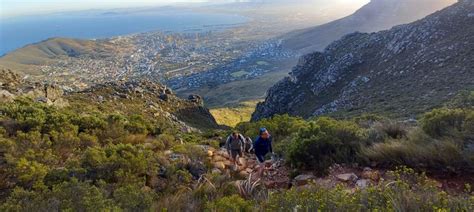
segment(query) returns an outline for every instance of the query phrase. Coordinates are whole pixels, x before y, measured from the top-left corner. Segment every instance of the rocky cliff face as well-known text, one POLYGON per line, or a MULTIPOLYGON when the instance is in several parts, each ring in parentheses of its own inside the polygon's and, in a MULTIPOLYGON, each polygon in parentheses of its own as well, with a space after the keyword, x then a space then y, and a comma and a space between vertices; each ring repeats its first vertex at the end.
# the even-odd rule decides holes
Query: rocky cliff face
POLYGON ((373 32, 388 29, 396 25, 408 23, 422 18, 434 12, 450 5, 456 2, 456 0, 371 0, 369 3, 351 15, 347 17, 319 26, 300 30, 290 33, 283 37, 283 46, 304 53, 309 53, 315 51, 321 51, 332 42, 349 33, 358 32, 373 32))
POLYGON ((464 0, 414 23, 395 27, 391 30, 374 33, 355 33, 347 35, 340 40, 333 43, 322 53, 318 52, 304 56, 288 77, 279 82, 269 90, 265 102, 258 105, 256 111, 253 115, 253 120, 259 119, 285 113, 306 117, 338 112, 349 114, 358 114, 366 112, 385 113, 395 114, 401 116, 412 116, 438 105, 449 99, 459 91, 465 89, 474 89, 474 0, 464 0))

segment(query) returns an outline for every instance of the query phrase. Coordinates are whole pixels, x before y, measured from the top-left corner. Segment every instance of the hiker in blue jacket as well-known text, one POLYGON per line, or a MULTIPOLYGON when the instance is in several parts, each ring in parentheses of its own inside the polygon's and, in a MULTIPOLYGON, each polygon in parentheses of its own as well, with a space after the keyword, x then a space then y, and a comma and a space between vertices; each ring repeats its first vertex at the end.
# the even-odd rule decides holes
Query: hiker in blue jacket
POLYGON ((272 144, 272 140, 271 136, 266 128, 261 128, 260 131, 259 135, 256 139, 253 145, 253 149, 254 149, 257 160, 259 164, 259 168, 258 173, 259 177, 262 177, 265 165, 265 157, 268 153, 272 153, 273 154, 272 144))

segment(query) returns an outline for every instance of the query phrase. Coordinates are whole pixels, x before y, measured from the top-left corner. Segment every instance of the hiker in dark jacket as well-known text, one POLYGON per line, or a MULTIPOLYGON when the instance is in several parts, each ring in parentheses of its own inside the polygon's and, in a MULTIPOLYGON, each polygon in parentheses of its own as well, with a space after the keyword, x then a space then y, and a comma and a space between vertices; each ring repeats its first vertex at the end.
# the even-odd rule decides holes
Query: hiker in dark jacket
POLYGON ((236 167, 241 164, 240 163, 238 159, 238 156, 242 158, 243 154, 242 152, 244 147, 245 142, 245 138, 240 134, 238 132, 234 132, 227 138, 225 146, 232 161, 236 166, 236 167))
POLYGON ((254 149, 257 160, 259 164, 259 168, 258 172, 260 178, 261 176, 262 178, 265 165, 265 157, 268 153, 272 153, 273 155, 272 143, 272 139, 267 129, 265 128, 261 128, 260 131, 259 135, 256 139, 253 145, 253 149, 254 149))

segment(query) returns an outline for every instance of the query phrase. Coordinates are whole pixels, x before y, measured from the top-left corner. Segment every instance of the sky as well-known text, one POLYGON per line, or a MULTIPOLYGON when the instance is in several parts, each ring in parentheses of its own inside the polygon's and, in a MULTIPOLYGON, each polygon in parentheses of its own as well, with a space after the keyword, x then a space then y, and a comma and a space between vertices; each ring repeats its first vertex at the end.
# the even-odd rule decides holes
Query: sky
POLYGON ((19 16, 24 15, 32 15, 53 12, 61 12, 75 10, 97 9, 116 8, 152 6, 171 4, 179 2, 204 2, 207 0, 0 0, 0 16, 3 17, 19 16))

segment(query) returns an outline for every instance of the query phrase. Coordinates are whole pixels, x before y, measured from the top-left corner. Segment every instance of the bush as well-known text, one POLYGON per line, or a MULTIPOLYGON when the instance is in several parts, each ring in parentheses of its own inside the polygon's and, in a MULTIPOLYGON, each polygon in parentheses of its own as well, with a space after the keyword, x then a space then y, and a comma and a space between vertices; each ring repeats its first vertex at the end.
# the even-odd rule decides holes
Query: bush
POLYGON ((26 187, 31 187, 34 185, 41 185, 43 182, 44 177, 46 176, 48 172, 48 168, 46 165, 39 163, 35 161, 30 161, 25 158, 21 158, 16 164, 15 171, 17 177, 21 184, 26 187))
POLYGON ((123 209, 126 211, 144 211, 149 210, 151 206, 155 197, 154 193, 150 189, 146 187, 141 188, 141 187, 137 185, 133 185, 129 184, 118 188, 113 192, 114 200, 117 202, 121 209, 123 209))
POLYGON ((254 209, 253 204, 251 201, 247 201, 237 195, 231 195, 233 196, 224 197, 209 203, 206 206, 207 209, 211 211, 224 211, 228 212, 245 211, 253 211, 254 209))
POLYGON ((413 130, 406 139, 396 140, 389 140, 384 143, 377 143, 372 146, 363 148, 361 156, 365 158, 368 162, 375 162, 382 167, 392 167, 400 165, 406 165, 415 168, 428 169, 432 171, 460 171, 467 172, 474 171, 474 159, 470 156, 474 153, 472 149, 467 148, 461 141, 450 138, 436 139, 432 138, 421 130, 413 130))
POLYGON ((462 193, 457 196, 452 196, 437 188, 434 182, 430 180, 423 174, 416 174, 413 169, 400 168, 393 172, 389 173, 394 180, 390 182, 383 182, 377 185, 372 185, 363 190, 347 191, 341 186, 336 186, 336 188, 325 188, 314 186, 295 188, 280 192, 270 193, 269 201, 260 205, 268 211, 472 211, 474 206, 474 198, 468 193, 462 193))
POLYGON ((273 136, 274 142, 278 142, 298 131, 301 128, 307 125, 307 123, 304 119, 297 117, 292 117, 288 115, 275 115, 274 117, 267 119, 263 119, 257 122, 242 123, 237 125, 236 129, 245 136, 249 136, 253 139, 258 136, 259 130, 260 128, 265 127, 269 130, 270 134, 273 136))
POLYGON ((314 122, 310 122, 308 127, 302 129, 292 137, 292 139, 286 142, 287 146, 287 155, 288 160, 293 166, 308 169, 315 169, 321 174, 325 173, 328 167, 335 163, 351 163, 356 161, 360 148, 361 142, 364 138, 364 131, 355 124, 356 123, 345 121, 338 121, 328 118, 319 118, 314 122))
POLYGON ((71 182, 64 182, 58 185, 54 186, 52 190, 45 189, 41 190, 31 191, 16 187, 7 199, 0 207, 0 211, 103 211, 118 210, 113 205, 111 200, 106 198, 105 194, 97 187, 72 179, 71 182))
POLYGON ((436 109, 430 112, 426 113, 423 117, 421 121, 422 125, 422 129, 428 134, 433 137, 452 136, 458 136, 465 133, 472 134, 472 130, 474 129, 474 110, 470 109, 462 110, 464 109, 448 109, 444 108, 442 109, 436 109))
POLYGON ((0 114, 2 114, 8 118, 14 120, 19 129, 12 129, 11 131, 21 130, 24 131, 37 130, 41 130, 41 129, 47 118, 46 113, 43 106, 37 103, 32 103, 32 101, 27 99, 21 99, 9 104, 3 104, 0 107, 0 114))
POLYGON ((394 121, 384 121, 386 122, 381 122, 377 123, 374 127, 385 134, 389 137, 393 139, 400 139, 404 137, 406 137, 408 131, 406 126, 402 123, 394 121))
POLYGON ((474 90, 469 91, 467 90, 459 92, 451 101, 449 101, 446 105, 447 107, 452 108, 470 108, 474 107, 474 90))

